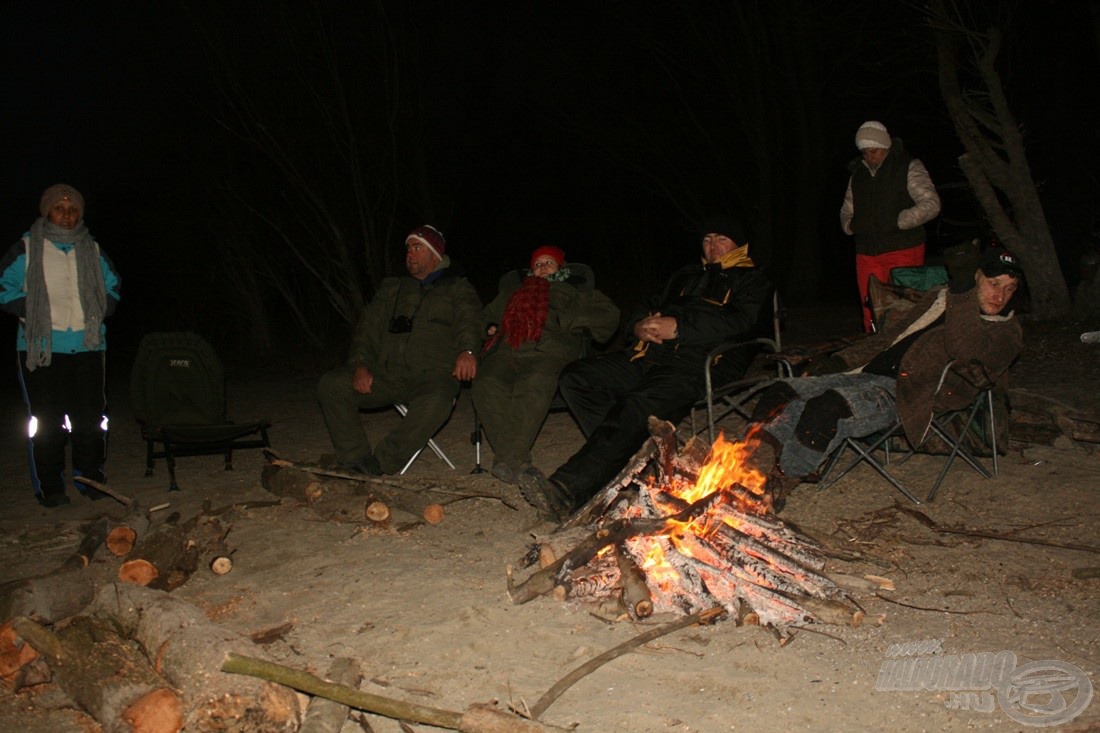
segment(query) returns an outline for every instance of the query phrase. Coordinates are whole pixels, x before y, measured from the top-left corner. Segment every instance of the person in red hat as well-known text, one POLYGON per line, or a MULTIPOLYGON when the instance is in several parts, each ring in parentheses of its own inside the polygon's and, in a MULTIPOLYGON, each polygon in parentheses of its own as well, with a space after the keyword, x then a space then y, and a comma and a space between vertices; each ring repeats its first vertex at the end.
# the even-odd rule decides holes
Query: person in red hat
POLYGON ((481 346, 482 304, 475 290, 446 253, 446 240, 438 229, 425 224, 406 236, 405 276, 386 278, 359 320, 345 366, 323 374, 318 387, 318 397, 327 428, 336 452, 330 463, 343 470, 373 475, 398 473, 448 419, 461 384, 477 376, 476 352, 481 346), (408 413, 391 432, 371 447, 358 410, 392 406, 395 402, 405 405, 408 413))
POLYGON ((501 278, 497 297, 485 309, 488 336, 472 391, 475 408, 494 452, 491 474, 507 483, 514 483, 524 476, 543 476, 532 463, 531 450, 548 412, 562 368, 581 354, 585 338, 603 342, 616 332, 620 315, 618 307, 595 287, 593 271, 586 265, 566 262, 565 253, 554 245, 535 248, 530 259, 530 269, 509 272, 501 278))

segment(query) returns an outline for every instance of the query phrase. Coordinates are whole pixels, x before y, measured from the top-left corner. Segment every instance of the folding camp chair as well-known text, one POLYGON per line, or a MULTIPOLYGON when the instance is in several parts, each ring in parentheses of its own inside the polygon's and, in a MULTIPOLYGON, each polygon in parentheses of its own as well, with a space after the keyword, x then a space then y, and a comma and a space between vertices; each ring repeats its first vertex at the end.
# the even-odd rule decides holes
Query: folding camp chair
MULTIPOLYGON (((986 479, 999 474, 993 393, 990 387, 981 391, 970 405, 960 410, 945 410, 934 413, 924 439, 916 446, 912 446, 894 463, 901 464, 923 449, 933 436, 938 437, 948 447, 940 472, 925 499, 928 503, 933 500, 956 457, 960 457, 974 470, 986 479), (991 448, 992 472, 985 467, 965 444, 969 436, 974 435, 979 426, 978 417, 985 407, 989 422, 981 437, 991 448), (952 430, 952 422, 958 427, 952 430)), ((829 487, 861 463, 865 462, 905 496, 918 505, 922 502, 888 469, 891 462, 891 441, 904 438, 900 417, 888 428, 870 436, 849 437, 836 449, 823 470, 819 488, 823 489, 829 487), (838 474, 832 474, 843 453, 850 449, 857 455, 838 474), (882 450, 883 460, 876 458, 876 452, 882 450)), ((943 370, 940 380, 941 387, 951 369, 957 365, 951 361, 943 370)))
MULTIPOLYGON (((767 354, 779 354, 782 344, 781 333, 784 314, 777 290, 772 297, 770 321, 764 328, 771 328, 768 335, 746 340, 724 343, 709 352, 704 369, 705 395, 693 405, 689 414, 689 426, 692 437, 703 430, 697 426, 696 410, 706 409, 708 440, 713 444, 715 437, 715 425, 730 415, 736 413, 747 420, 749 415, 744 402, 755 392, 751 388, 774 378, 770 373, 756 374, 718 385, 713 384, 712 367, 723 354, 747 346, 756 346, 759 352, 767 354)), ((775 360, 776 377, 793 376, 790 362, 783 360, 775 360)))
MULTIPOLYGON (((403 476, 406 472, 423 451, 425 446, 429 448, 453 470, 456 466, 442 449, 436 442, 433 437, 428 440, 427 444, 419 449, 410 457, 406 463, 398 473, 403 476)), ((406 416, 408 411, 407 406, 401 403, 396 403, 392 406, 402 417, 406 416)))
POLYGON ((147 445, 146 476, 152 476, 155 458, 165 458, 169 473, 169 490, 179 490, 175 474, 175 459, 186 456, 224 454, 225 470, 232 470, 232 454, 234 450, 269 447, 267 430, 272 423, 266 419, 245 423, 234 423, 228 420, 224 374, 221 361, 209 343, 197 334, 189 332, 148 333, 141 341, 131 374, 131 395, 133 410, 147 445))

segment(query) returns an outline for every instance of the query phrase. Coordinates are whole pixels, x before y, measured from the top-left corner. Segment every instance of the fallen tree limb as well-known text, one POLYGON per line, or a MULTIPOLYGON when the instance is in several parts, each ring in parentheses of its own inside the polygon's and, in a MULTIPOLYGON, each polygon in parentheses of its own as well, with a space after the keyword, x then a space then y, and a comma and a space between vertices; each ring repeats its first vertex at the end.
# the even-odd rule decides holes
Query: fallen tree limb
POLYGON ((45 656, 61 689, 106 730, 148 733, 178 733, 182 727, 182 703, 167 681, 155 672, 148 659, 101 621, 87 617, 78 617, 55 634, 27 618, 16 619, 13 626, 23 638, 45 656))
POLYGON ((200 609, 165 592, 125 583, 115 583, 99 591, 86 612, 107 621, 124 636, 139 643, 158 671, 182 694, 184 730, 204 731, 232 730, 238 733, 295 733, 299 725, 298 699, 290 690, 264 681, 226 674, 220 669, 228 654, 264 653, 250 640, 209 621, 200 609))
POLYGON ((574 669, 543 694, 530 711, 531 717, 536 720, 568 689, 581 679, 607 663, 631 650, 660 637, 691 625, 709 622, 725 614, 725 608, 717 607, 692 614, 676 621, 647 631, 603 653, 574 669))
POLYGON ((508 731, 519 733, 541 733, 552 729, 536 721, 530 721, 511 714, 479 706, 473 706, 464 713, 416 704, 349 688, 343 685, 325 681, 311 674, 272 662, 230 653, 220 668, 223 672, 252 676, 342 703, 358 709, 400 720, 425 724, 466 733, 494 733, 508 731))

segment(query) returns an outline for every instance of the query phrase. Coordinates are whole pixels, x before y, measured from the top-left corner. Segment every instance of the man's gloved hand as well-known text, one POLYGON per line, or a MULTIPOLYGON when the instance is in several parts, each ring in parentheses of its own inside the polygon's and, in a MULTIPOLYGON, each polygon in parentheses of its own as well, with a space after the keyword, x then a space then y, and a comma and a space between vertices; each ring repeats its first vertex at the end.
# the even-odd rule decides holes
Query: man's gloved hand
POLYGON ((850 368, 844 360, 833 354, 814 357, 810 358, 803 372, 803 376, 819 376, 847 371, 850 368))

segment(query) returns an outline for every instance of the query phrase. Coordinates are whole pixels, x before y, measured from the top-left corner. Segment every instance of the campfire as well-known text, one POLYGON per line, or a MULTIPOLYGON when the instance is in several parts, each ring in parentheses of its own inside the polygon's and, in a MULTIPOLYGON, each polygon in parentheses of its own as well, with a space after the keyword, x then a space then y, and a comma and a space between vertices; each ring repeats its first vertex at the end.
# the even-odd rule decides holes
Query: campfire
POLYGON ((540 566, 520 582, 509 567, 508 586, 512 602, 519 604, 548 593, 557 598, 616 606, 636 620, 656 613, 686 615, 720 607, 741 623, 758 623, 773 630, 783 642, 789 637, 789 630, 815 623, 846 623, 858 626, 863 614, 840 586, 825 574, 825 558, 816 543, 773 515, 764 476, 745 461, 757 444, 751 436, 740 442, 730 442, 720 435, 712 447, 695 437, 680 450, 673 425, 651 418, 649 440, 614 480, 554 534, 532 545, 518 564, 524 570, 540 566))

